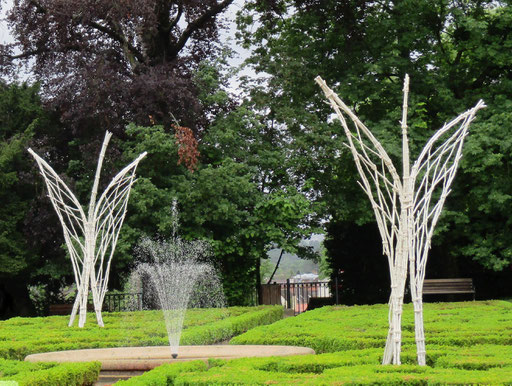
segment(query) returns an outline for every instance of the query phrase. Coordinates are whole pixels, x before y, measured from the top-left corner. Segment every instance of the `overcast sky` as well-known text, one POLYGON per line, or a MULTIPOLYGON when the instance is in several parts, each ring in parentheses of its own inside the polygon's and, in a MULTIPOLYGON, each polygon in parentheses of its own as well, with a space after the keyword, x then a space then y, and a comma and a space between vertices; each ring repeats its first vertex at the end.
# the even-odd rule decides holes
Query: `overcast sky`
MULTIPOLYGON (((236 14, 241 8, 243 4, 243 0, 235 0, 227 10, 225 16, 229 23, 227 30, 222 31, 221 36, 222 42, 227 44, 234 52, 234 56, 230 62, 231 66, 237 67, 242 65, 245 59, 250 55, 250 51, 246 50, 237 43, 235 38, 236 26, 236 14)), ((229 87, 229 90, 235 94, 239 95, 237 88, 239 84, 238 78, 242 76, 256 77, 256 75, 252 69, 245 67, 238 75, 237 77, 231 79, 229 87)))
POLYGON ((0 13, 0 42, 4 43, 8 42, 12 42, 12 38, 9 34, 8 28, 6 23, 4 19, 5 17, 5 11, 11 8, 13 3, 13 0, 2 0, 2 9, 0 13))

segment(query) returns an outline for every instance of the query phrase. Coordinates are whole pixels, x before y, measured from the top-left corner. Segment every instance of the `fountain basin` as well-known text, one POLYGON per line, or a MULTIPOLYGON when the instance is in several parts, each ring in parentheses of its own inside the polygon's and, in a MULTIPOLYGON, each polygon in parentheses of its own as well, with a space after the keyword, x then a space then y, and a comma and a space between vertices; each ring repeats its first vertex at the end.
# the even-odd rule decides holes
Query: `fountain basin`
POLYGON ((177 359, 172 358, 169 346, 107 348, 74 350, 33 354, 26 356, 25 361, 36 362, 81 362, 98 361, 102 363, 101 371, 147 371, 163 364, 195 360, 202 360, 207 362, 209 358, 232 359, 246 357, 257 357, 303 355, 315 354, 314 350, 306 347, 288 346, 254 345, 199 345, 195 346, 180 346, 177 359))

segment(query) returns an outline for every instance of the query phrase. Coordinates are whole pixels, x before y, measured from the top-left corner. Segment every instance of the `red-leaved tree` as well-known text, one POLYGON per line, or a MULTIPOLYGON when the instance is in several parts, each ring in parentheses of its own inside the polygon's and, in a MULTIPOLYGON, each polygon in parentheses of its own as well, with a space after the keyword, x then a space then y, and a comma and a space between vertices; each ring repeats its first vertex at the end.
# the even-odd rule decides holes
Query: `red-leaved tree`
POLYGON ((7 12, 8 25, 15 43, 0 45, 0 70, 4 76, 11 76, 22 68, 31 73, 42 85, 44 100, 59 112, 62 120, 80 136, 92 127, 105 128, 121 133, 127 121, 147 125, 149 114, 160 124, 172 124, 171 113, 187 126, 196 131, 201 125, 203 115, 192 76, 194 70, 202 60, 214 56, 219 48, 219 16, 234 0, 18 0, 7 12))
POLYGON ((176 143, 178 146, 178 164, 182 164, 186 166, 188 170, 192 172, 196 169, 200 154, 198 148, 198 143, 191 129, 190 128, 177 125, 171 125, 175 130, 176 143))

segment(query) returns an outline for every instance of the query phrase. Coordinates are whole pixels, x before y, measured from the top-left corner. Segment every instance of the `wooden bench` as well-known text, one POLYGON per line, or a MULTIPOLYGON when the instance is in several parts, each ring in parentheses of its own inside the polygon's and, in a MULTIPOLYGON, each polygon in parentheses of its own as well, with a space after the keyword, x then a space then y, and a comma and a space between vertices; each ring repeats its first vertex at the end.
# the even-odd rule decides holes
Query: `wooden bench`
POLYGON ((423 287, 423 295, 446 294, 464 294, 468 293, 473 294, 473 300, 475 300, 475 293, 476 293, 472 278, 451 278, 449 279, 425 279, 423 287))
MULTIPOLYGON (((68 303, 64 304, 53 304, 49 306, 49 315, 70 315, 73 307, 72 303, 66 304, 68 303)), ((94 308, 92 304, 88 303, 87 307, 87 311, 89 312, 93 312, 94 308)))
POLYGON ((331 297, 310 297, 308 301, 308 304, 306 310, 307 311, 313 310, 313 309, 336 304, 335 303, 335 299, 331 297))

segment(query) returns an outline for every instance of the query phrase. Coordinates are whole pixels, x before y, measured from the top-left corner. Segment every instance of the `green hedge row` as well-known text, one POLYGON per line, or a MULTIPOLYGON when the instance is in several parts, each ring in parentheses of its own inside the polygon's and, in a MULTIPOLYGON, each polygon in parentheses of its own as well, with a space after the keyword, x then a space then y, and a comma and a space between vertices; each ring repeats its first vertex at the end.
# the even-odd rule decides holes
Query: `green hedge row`
POLYGON ((238 316, 220 320, 214 323, 208 328, 192 328, 185 330, 182 334, 181 345, 190 345, 211 344, 223 341, 246 332, 251 329, 263 325, 268 325, 282 319, 283 315, 283 307, 279 306, 253 307, 252 312, 247 312, 238 316))
MULTIPOLYGON (((131 346, 168 345, 168 340, 161 310, 120 313, 104 313, 105 328, 101 328, 94 324, 94 314, 88 314, 89 322, 83 329, 67 327, 68 316, 56 316, 44 318, 15 318, 0 322, 0 382, 16 381, 20 384, 35 385, 71 385, 92 384, 98 377, 99 365, 83 364, 39 364, 20 361, 27 355, 33 353, 88 348, 131 346), (18 359, 8 360, 1 358, 18 359)), ((259 307, 233 307, 226 309, 197 309, 187 310, 181 344, 212 344, 226 340, 237 334, 243 333, 248 329, 261 324, 270 323, 282 318, 283 310, 281 306, 263 306, 259 307)))
POLYGON ((131 378, 130 380, 116 382, 116 385, 147 386, 150 385, 158 386, 156 385, 171 385, 175 384, 181 375, 185 373, 201 373, 208 370, 208 367, 206 363, 198 360, 199 361, 180 362, 178 366, 171 364, 164 364, 140 376, 131 378))
POLYGON ((64 385, 68 386, 79 385, 92 385, 97 380, 101 365, 99 362, 74 363, 34 363, 11 360, 0 359, 0 384, 27 385, 33 386, 52 385, 64 385))
MULTIPOLYGON (((95 348, 129 346, 147 346, 168 345, 167 334, 161 311, 140 311, 121 313, 104 313, 105 328, 101 328, 94 324, 94 317, 92 313, 87 316, 89 321, 83 329, 75 327, 67 328, 68 316, 55 316, 44 318, 15 318, 0 322, 0 358, 15 359, 23 360, 26 355, 34 353, 89 348, 95 348)), ((187 311, 182 335, 181 344, 211 344, 221 342, 258 325, 271 323, 282 318, 283 310, 282 306, 262 306, 258 307, 233 307, 225 309, 193 309, 187 311)))
POLYGON ((208 366, 202 362, 188 362, 162 366, 143 375, 117 384, 126 385, 187 385, 240 384, 354 384, 362 385, 371 384, 512 384, 512 347, 485 345, 468 348, 458 347, 430 347, 428 361, 430 366, 423 367, 415 365, 415 353, 413 347, 405 347, 402 359, 404 363, 400 366, 380 366, 382 349, 367 349, 315 355, 287 357, 259 358, 247 358, 231 360, 210 360, 208 366))
MULTIPOLYGON (((297 345, 311 347, 318 353, 325 353, 345 350, 384 347, 388 325, 388 306, 381 305, 347 307, 339 306, 325 307, 306 312, 294 318, 285 319, 268 326, 260 326, 232 339, 230 343, 237 344, 297 345)), ((459 346, 470 346, 478 344, 512 344, 512 303, 504 301, 483 301, 477 302, 442 303, 428 303, 424 305, 425 332, 428 345, 459 346)), ((405 304, 404 308, 402 328, 403 328, 403 345, 414 345, 414 318, 411 304, 405 304)))
POLYGON ((133 378, 127 384, 144 384, 142 379, 151 379, 152 385, 252 384, 433 384, 512 384, 512 304, 503 301, 470 302, 425 304, 424 320, 427 343, 427 367, 416 366, 413 312, 411 305, 405 305, 403 317, 403 339, 402 366, 380 366, 388 325, 388 306, 381 305, 345 307, 335 306, 318 309, 304 313, 294 318, 283 319, 270 325, 256 327, 230 340, 231 344, 263 344, 308 346, 323 354, 311 356, 239 359, 230 361, 210 360, 209 365, 192 369, 176 364, 157 369, 160 379, 153 378, 153 371, 146 373, 143 378, 133 378), (165 378, 168 371, 173 376, 165 378))

